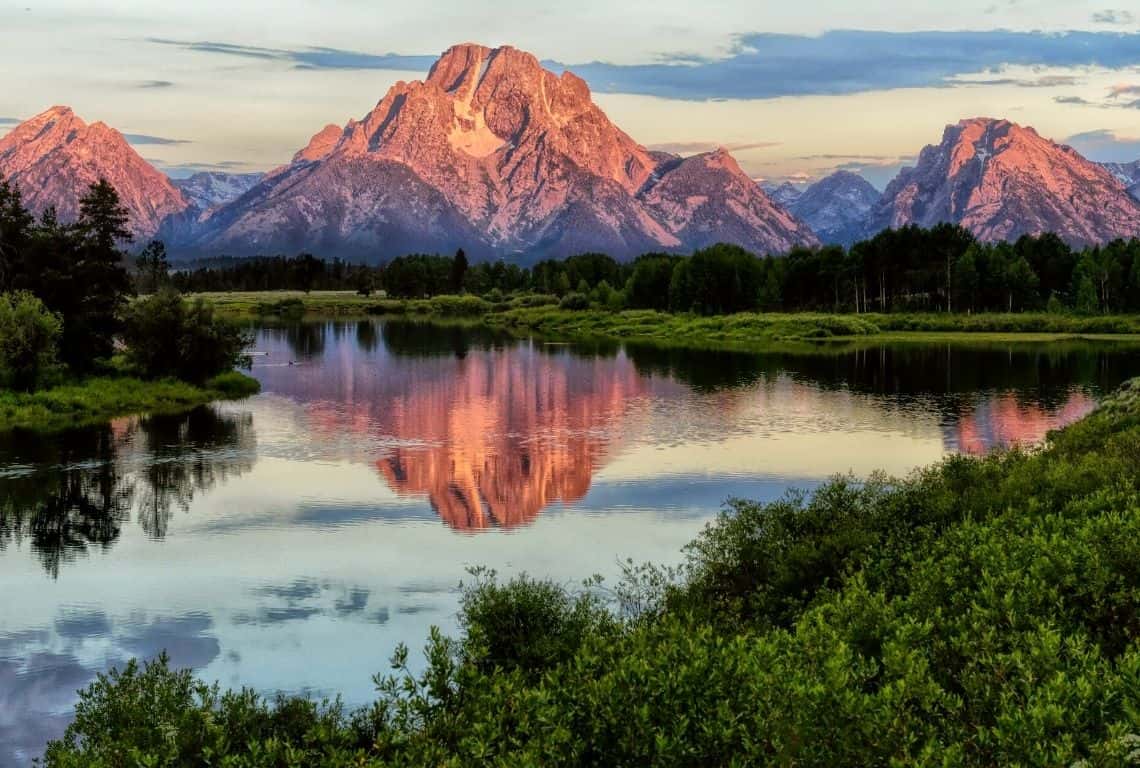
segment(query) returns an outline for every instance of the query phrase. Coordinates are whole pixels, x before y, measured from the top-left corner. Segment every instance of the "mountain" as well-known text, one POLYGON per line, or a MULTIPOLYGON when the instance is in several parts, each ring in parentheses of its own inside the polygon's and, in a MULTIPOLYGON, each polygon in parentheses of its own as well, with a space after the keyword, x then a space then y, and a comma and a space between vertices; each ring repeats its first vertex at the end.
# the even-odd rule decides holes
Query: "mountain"
POLYGON ((1131 163, 1101 163, 1105 168, 1124 184, 1133 198, 1140 201, 1140 159, 1131 163))
POLYGON ((203 212, 235 200, 260 182, 265 175, 261 173, 249 173, 241 174, 221 172, 200 172, 186 178, 173 180, 172 184, 182 191, 183 195, 191 207, 203 212))
POLYGON ((789 211, 809 225, 822 242, 847 246, 861 239, 866 233, 866 222, 869 214, 879 201, 881 193, 860 175, 847 171, 838 171, 813 184, 789 204, 789 211))
POLYGON ((100 122, 87 124, 68 107, 56 106, 22 123, 0 140, 0 176, 16 183, 23 193, 25 204, 37 214, 54 205, 61 220, 72 221, 78 217, 80 198, 91 184, 103 177, 115 187, 130 215, 130 228, 140 240, 154 235, 166 217, 179 214, 188 207, 187 198, 167 178, 139 156, 118 131, 100 122))
POLYGON ((817 242, 808 227, 770 200, 723 150, 684 159, 647 150, 615 126, 593 102, 587 84, 569 71, 559 75, 544 69, 533 55, 509 47, 491 48, 466 43, 450 49, 435 63, 425 81, 397 82, 369 114, 342 127, 326 126, 285 166, 271 172, 247 194, 209 215, 191 244, 195 249, 228 253, 312 250, 323 254, 376 259, 413 251, 452 251, 461 246, 474 258, 513 255, 525 260, 599 250, 624 259, 649 250, 683 251, 726 239, 763 254, 817 242))
POLYGON ((766 189, 767 194, 773 201, 782 206, 788 207, 798 199, 804 191, 790 182, 785 181, 784 183, 766 189))
POLYGON ((888 187, 871 216, 871 231, 913 223, 928 227, 942 221, 962 224, 984 241, 1012 240, 1023 234, 1053 232, 1077 247, 1140 234, 1140 208, 1109 170, 1084 158, 1071 147, 1059 145, 1038 135, 1036 131, 1002 120, 980 118, 962 121, 946 128, 941 144, 924 147, 914 168, 905 169, 888 187))

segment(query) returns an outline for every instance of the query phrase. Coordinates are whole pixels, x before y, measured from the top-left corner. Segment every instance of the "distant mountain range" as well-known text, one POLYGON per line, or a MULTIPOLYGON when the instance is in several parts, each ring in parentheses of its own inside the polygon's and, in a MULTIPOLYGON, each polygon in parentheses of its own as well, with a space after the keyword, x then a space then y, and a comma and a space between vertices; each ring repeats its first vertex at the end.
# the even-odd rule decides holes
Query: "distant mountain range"
POLYGON ((23 123, 0 140, 0 174, 17 182, 34 211, 55 206, 63 219, 75 218, 78 198, 89 183, 104 176, 120 191, 138 238, 162 237, 175 255, 202 256, 309 252, 375 261, 410 252, 450 252, 462 247, 474 258, 506 258, 524 262, 597 250, 625 259, 647 251, 685 252, 717 242, 733 242, 758 253, 783 253, 795 246, 854 242, 885 227, 946 221, 963 224, 984 240, 1011 239, 1025 233, 1054 231, 1076 246, 1140 235, 1140 163, 1100 165, 1009 121, 978 118, 947 127, 941 143, 924 148, 914 168, 904 169, 882 195, 859 175, 840 171, 802 190, 789 183, 766 191, 750 179, 725 149, 684 158, 646 149, 615 126, 592 100, 587 84, 570 72, 557 75, 543 68, 534 56, 516 49, 461 45, 444 52, 423 81, 397 83, 363 119, 324 127, 287 164, 265 174, 202 173, 173 182, 140 157, 119 132, 100 123, 86 124, 67 107, 55 107, 23 123))
POLYGON ((794 215, 809 225, 823 243, 831 244, 850 245, 867 235, 867 221, 870 212, 880 199, 880 192, 865 179, 857 174, 847 171, 840 171, 826 177, 802 190, 789 183, 785 183, 771 192, 772 197, 787 208, 794 215))

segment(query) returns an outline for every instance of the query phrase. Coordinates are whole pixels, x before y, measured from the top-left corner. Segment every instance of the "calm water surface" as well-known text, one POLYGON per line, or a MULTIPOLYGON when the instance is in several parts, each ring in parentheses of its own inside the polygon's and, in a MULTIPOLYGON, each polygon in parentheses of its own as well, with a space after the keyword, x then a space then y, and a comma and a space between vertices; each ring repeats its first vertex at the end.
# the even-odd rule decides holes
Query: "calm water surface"
POLYGON ((772 499, 791 487, 810 488, 835 473, 904 472, 954 451, 981 452, 998 445, 1039 441, 1048 430, 1085 415, 1101 395, 1140 372, 1139 348, 1105 343, 977 348, 899 347, 767 356, 559 346, 499 338, 476 331, 364 322, 311 324, 258 331, 254 370, 264 393, 244 403, 211 406, 180 416, 121 419, 105 427, 49 437, 0 433, 0 765, 28 763, 67 723, 77 690, 109 667, 167 649, 174 663, 231 686, 324 695, 342 693, 349 704, 364 704, 372 696, 371 679, 400 640, 419 648, 431 624, 454 630, 458 583, 473 564, 575 582, 594 573, 615 576, 620 559, 677 563, 682 548, 731 496, 772 499))

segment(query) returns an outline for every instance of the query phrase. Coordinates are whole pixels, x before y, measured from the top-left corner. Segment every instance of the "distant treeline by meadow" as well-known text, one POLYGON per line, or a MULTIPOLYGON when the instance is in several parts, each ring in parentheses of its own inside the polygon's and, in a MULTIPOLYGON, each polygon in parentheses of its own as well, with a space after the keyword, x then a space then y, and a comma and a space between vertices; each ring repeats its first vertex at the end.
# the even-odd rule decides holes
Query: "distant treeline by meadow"
POLYGON ((293 290, 354 290, 367 295, 379 290, 394 298, 424 298, 445 294, 505 295, 530 292, 558 296, 569 305, 600 304, 614 308, 639 308, 709 315, 748 311, 894 312, 898 311, 981 312, 1055 311, 1088 314, 1140 312, 1140 240, 1119 241, 1077 251, 1053 234, 1025 236, 1012 243, 981 243, 962 227, 945 224, 928 229, 911 226, 886 231, 850 247, 796 248, 784 257, 760 257, 736 246, 721 243, 688 256, 650 252, 624 264, 604 254, 588 253, 525 267, 501 261, 469 264, 462 250, 453 256, 418 254, 401 256, 377 268, 311 256, 216 259, 172 274, 173 285, 185 292, 293 290))

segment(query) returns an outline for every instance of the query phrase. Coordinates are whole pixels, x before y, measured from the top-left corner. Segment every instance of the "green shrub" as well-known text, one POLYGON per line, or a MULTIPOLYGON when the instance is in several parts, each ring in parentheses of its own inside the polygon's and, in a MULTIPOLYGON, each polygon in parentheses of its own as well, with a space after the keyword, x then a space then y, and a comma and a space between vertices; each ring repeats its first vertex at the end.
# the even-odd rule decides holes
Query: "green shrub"
POLYGON ((19 292, 11 294, 0 294, 0 384, 22 391, 32 391, 41 386, 57 367, 57 345, 62 332, 62 323, 59 317, 47 310, 43 303, 30 293, 19 292))
POLYGON ((564 310, 579 311, 590 309, 590 301, 587 295, 581 292, 572 292, 567 294, 559 301, 559 308, 564 310))
POLYGON ((298 319, 304 316, 306 309, 304 301, 299 298, 294 297, 271 302, 261 302, 257 304, 255 311, 259 316, 275 316, 284 319, 298 319))
POLYGON ((430 312, 446 317, 476 317, 491 311, 491 306, 488 301, 477 296, 466 295, 443 295, 434 297, 427 302, 430 312))
POLYGON ((249 334, 232 324, 215 317, 213 308, 199 299, 188 305, 176 291, 164 290, 153 296, 133 303, 126 314, 123 336, 129 360, 146 376, 156 378, 171 376, 198 384, 240 366, 249 366, 249 360, 246 351, 252 342, 249 334))
POLYGON ((547 306, 554 306, 558 305, 559 301, 558 297, 550 294, 524 294, 512 298, 508 304, 511 309, 542 307, 547 306))

